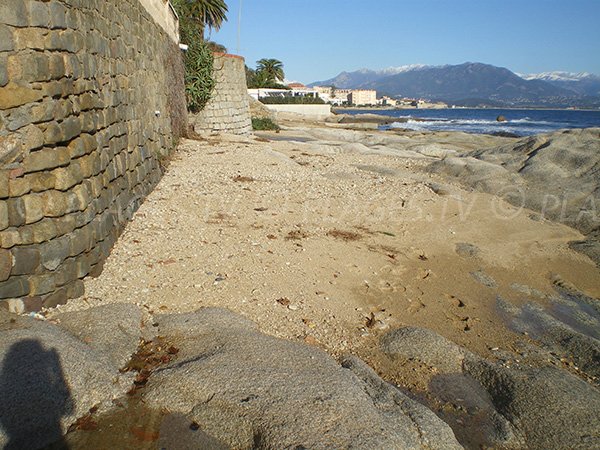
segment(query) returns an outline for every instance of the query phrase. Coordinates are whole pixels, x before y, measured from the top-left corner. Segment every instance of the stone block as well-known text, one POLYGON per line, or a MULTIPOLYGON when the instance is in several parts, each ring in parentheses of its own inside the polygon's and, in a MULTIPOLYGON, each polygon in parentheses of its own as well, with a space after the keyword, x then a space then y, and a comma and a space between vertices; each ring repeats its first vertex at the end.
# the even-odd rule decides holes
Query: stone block
POLYGON ((84 183, 75 186, 72 191, 78 199, 79 205, 83 206, 85 210, 91 202, 92 198, 88 185, 84 183))
POLYGON ((54 224, 56 225, 57 233, 58 237, 64 235, 71 233, 74 229, 78 227, 78 218, 81 216, 78 214, 69 214, 54 220, 54 224))
POLYGON ((21 314, 27 312, 36 311, 40 311, 42 307, 42 298, 38 296, 32 297, 27 297, 11 299, 7 299, 6 302, 9 312, 17 314, 21 314))
POLYGON ((81 122, 79 118, 72 116, 60 122, 53 122, 49 124, 44 132, 44 143, 48 145, 53 145, 62 142, 67 142, 77 136, 81 133, 81 122))
POLYGON ((16 227, 21 226, 25 224, 25 206, 22 198, 18 197, 16 198, 11 198, 6 201, 8 212, 8 218, 9 226, 16 227))
POLYGON ((22 178, 10 179, 8 183, 9 193, 10 197, 19 197, 24 195, 30 192, 31 188, 30 184, 28 179, 21 177, 22 178))
POLYGON ((50 19, 47 2, 43 1, 29 1, 30 9, 29 23, 33 27, 43 27, 45 28, 49 26, 49 19, 50 19))
POLYGON ((15 30, 13 36, 16 49, 22 50, 27 49, 44 50, 45 45, 45 37, 47 30, 40 28, 29 27, 27 28, 20 28, 15 30))
POLYGON ((50 60, 49 55, 38 52, 30 53, 23 56, 19 56, 21 67, 21 76, 23 81, 31 82, 42 81, 47 81, 51 79, 49 69, 49 62, 50 60))
POLYGON ((30 124, 31 120, 31 105, 23 105, 17 108, 13 108, 7 116, 6 121, 6 127, 9 131, 14 132, 30 124))
POLYGON ((84 179, 83 174, 79 163, 72 161, 68 166, 59 168, 53 171, 55 178, 55 189, 63 191, 67 190, 76 185, 80 183, 84 179))
POLYGON ((93 226, 88 225, 76 230, 71 234, 70 239, 70 248, 69 252, 70 256, 75 256, 88 251, 95 245, 93 233, 92 234, 93 226))
POLYGON ((32 234, 32 243, 42 243, 53 239, 59 235, 56 223, 56 221, 52 219, 45 219, 41 221, 36 223, 29 226, 32 234))
POLYGON ((3 248, 11 248, 22 243, 22 240, 19 231, 13 228, 14 229, 7 229, 1 232, 0 233, 0 246, 3 248))
POLYGON ((44 215, 47 217, 59 217, 63 216, 67 213, 69 208, 66 194, 60 191, 55 190, 51 190, 45 192, 41 194, 43 199, 44 207, 44 215))
POLYGON ((50 78, 56 80, 61 78, 66 75, 66 70, 63 57, 62 55, 51 55, 49 61, 49 70, 50 78))
POLYGON ((3 23, 0 26, 0 52, 6 52, 14 50, 15 46, 12 29, 3 23))
POLYGON ((56 1, 51 1, 48 5, 49 9, 50 21, 50 28, 55 29, 67 29, 67 9, 60 3, 56 1))
POLYGON ((55 290, 55 291, 49 294, 42 296, 42 308, 53 308, 59 305, 66 303, 69 298, 68 295, 68 289, 63 287, 55 290))
POLYGON ((0 53, 0 87, 6 86, 8 84, 9 78, 7 66, 8 62, 8 60, 7 56, 0 53))
POLYGON ((48 190, 54 189, 55 183, 55 176, 53 172, 37 172, 31 174, 27 176, 30 185, 33 192, 42 192, 48 190))
POLYGON ((97 144, 96 139, 92 136, 86 133, 82 133, 79 137, 71 141, 68 146, 70 158, 77 158, 91 153, 97 148, 97 144))
POLYGON ((62 237, 51 240, 39 246, 42 265, 47 269, 52 271, 57 269, 62 262, 69 256, 70 247, 69 240, 69 236, 62 236, 62 237))
POLYGON ((34 172, 51 169, 68 164, 70 160, 68 149, 65 147, 60 147, 58 148, 47 148, 31 153, 24 158, 23 164, 23 168, 26 173, 34 172))
POLYGON ((39 250, 36 246, 28 247, 21 247, 17 246, 12 249, 12 256, 14 263, 12 271, 12 275, 23 275, 35 273, 39 268, 41 259, 39 250))
POLYGON ((67 258, 55 272, 55 279, 57 286, 62 286, 66 284, 79 278, 78 275, 78 268, 76 258, 67 258))
POLYGON ((48 121, 53 120, 55 103, 54 100, 47 99, 43 102, 34 104, 31 109, 31 119, 32 123, 39 123, 48 121))
POLYGON ((0 282, 5 281, 10 277, 12 270, 13 266, 13 262, 12 255, 10 251, 6 249, 0 249, 0 282))
MULTIPOLYGON (((28 153, 32 150, 36 150, 42 147, 44 142, 44 138, 43 133, 36 125, 29 125, 20 130, 19 135, 21 136, 22 144, 22 149, 24 153, 28 153)), ((27 121, 30 122, 31 108, 27 108, 27 121)))
POLYGON ((4 110, 27 104, 33 102, 35 102, 41 99, 43 95, 41 91, 32 89, 33 88, 21 86, 11 82, 2 87, 0 87, 0 110, 4 110))
POLYGON ((22 0, 3 0, 0 3, 0 16, 3 23, 6 24, 18 27, 24 27, 29 24, 28 3, 22 0))
POLYGON ((3 282, 0 282, 0 298, 8 298, 23 297, 29 293, 29 279, 25 276, 14 276, 16 277, 11 277, 7 280, 3 282))
POLYGON ((22 197, 25 209, 25 223, 28 224, 34 223, 42 219, 44 216, 43 198, 41 194, 30 194, 22 197))
POLYGON ((4 230, 9 227, 8 212, 8 207, 6 201, 0 200, 0 231, 4 230))
POLYGON ((85 287, 83 281, 79 280, 75 280, 74 282, 70 283, 66 286, 67 292, 67 297, 70 299, 78 298, 84 295, 85 291, 85 287))
POLYGON ((54 278, 54 274, 47 274, 45 275, 34 275, 29 278, 29 289, 30 287, 29 296, 39 296, 45 294, 51 293, 56 287, 54 278))

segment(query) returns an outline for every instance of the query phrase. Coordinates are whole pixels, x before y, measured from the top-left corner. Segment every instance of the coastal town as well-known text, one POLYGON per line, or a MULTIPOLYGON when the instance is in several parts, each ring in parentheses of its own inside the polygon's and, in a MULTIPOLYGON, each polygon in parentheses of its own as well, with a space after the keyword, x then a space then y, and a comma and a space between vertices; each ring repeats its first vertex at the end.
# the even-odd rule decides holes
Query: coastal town
POLYGON ((333 106, 378 107, 384 107, 402 109, 412 109, 417 108, 438 109, 447 108, 450 106, 443 102, 435 102, 420 98, 418 99, 398 96, 395 98, 383 95, 378 97, 377 91, 369 89, 343 89, 332 86, 314 86, 310 87, 298 82, 290 82, 280 88, 256 88, 248 90, 250 95, 258 101, 267 97, 288 97, 302 98, 304 97, 321 99, 323 103, 327 103, 333 106))

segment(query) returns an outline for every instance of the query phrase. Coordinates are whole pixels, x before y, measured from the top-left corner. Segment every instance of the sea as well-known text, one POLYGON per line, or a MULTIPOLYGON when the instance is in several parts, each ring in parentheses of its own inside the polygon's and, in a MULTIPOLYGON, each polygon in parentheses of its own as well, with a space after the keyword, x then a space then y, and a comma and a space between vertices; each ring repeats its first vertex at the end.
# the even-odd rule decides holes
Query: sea
POLYGON ((369 113, 397 117, 403 120, 380 127, 384 129, 395 128, 435 131, 459 131, 484 134, 509 133, 518 136, 525 136, 556 131, 562 129, 600 127, 600 110, 567 110, 517 109, 475 109, 453 108, 444 109, 384 110, 380 109, 366 110, 343 110, 348 114, 359 114, 369 113), (498 116, 504 116, 505 122, 497 122, 498 116))

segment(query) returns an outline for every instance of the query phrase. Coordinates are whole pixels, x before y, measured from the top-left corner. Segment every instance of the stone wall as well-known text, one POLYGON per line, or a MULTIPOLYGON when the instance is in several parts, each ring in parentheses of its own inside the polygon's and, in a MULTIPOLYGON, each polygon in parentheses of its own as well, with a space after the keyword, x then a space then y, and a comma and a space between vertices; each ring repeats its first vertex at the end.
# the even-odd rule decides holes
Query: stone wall
POLYGON ((264 104, 268 109, 278 114, 281 113, 286 113, 298 115, 313 119, 323 119, 331 116, 331 105, 327 104, 264 104))
POLYGON ((240 56, 219 53, 215 53, 214 68, 213 72, 216 84, 211 98, 203 110, 194 116, 192 120, 194 129, 197 133, 214 132, 227 132, 237 134, 243 134, 250 133, 252 129, 250 118, 244 59, 240 56))
POLYGON ((1 0, 0 5, 0 305, 16 311, 33 310, 63 302, 83 294, 82 277, 98 273, 113 244, 127 221, 161 177, 160 160, 174 147, 173 129, 185 129, 185 99, 182 76, 183 67, 178 44, 137 0, 1 0))

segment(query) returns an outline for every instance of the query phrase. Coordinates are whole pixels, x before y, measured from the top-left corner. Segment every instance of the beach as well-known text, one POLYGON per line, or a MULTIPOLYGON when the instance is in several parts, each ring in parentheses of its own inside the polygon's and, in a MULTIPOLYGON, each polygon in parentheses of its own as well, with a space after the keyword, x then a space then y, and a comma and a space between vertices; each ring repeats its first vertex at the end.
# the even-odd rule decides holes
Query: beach
MULTIPOLYGON (((427 384, 438 370, 413 358, 400 365, 379 345, 383 335, 402 326, 429 329, 479 357, 500 364, 557 367, 589 383, 597 384, 597 373, 576 363, 578 355, 544 353, 534 333, 516 325, 510 313, 533 304, 545 311, 553 311, 565 291, 593 299, 600 297, 600 269, 590 258, 570 248, 569 243, 586 238, 580 231, 540 216, 538 212, 506 202, 503 198, 464 187, 447 177, 424 170, 434 162, 469 151, 514 143, 515 139, 462 133, 392 133, 374 130, 344 129, 341 125, 283 120, 281 132, 258 132, 253 136, 225 135, 182 141, 158 187, 149 195, 117 242, 99 277, 85 279, 86 296, 50 311, 48 316, 113 303, 134 303, 150 314, 182 313, 213 306, 226 308, 252 320, 266 334, 318 347, 335 357, 352 354, 367 362, 381 377, 442 411, 459 407, 432 394, 427 384)), ((460 422, 453 431, 471 426, 460 422)))

